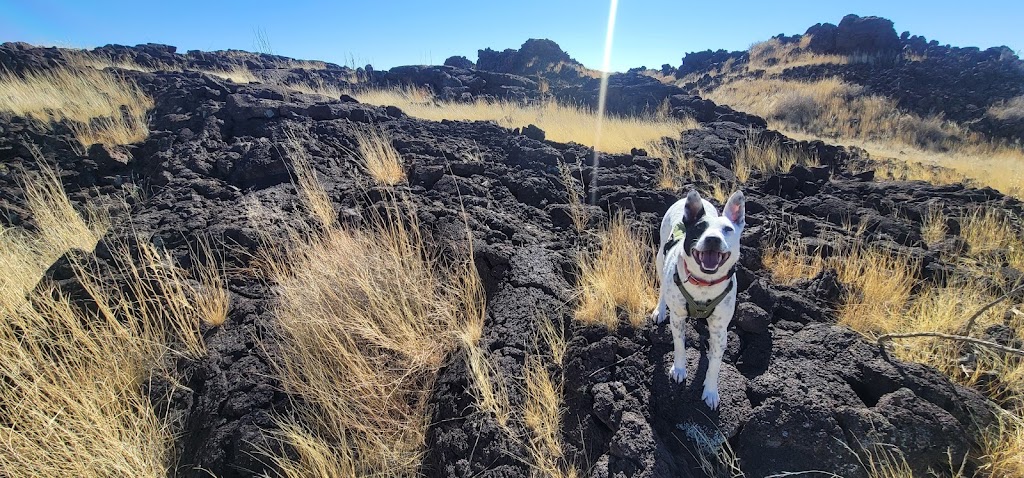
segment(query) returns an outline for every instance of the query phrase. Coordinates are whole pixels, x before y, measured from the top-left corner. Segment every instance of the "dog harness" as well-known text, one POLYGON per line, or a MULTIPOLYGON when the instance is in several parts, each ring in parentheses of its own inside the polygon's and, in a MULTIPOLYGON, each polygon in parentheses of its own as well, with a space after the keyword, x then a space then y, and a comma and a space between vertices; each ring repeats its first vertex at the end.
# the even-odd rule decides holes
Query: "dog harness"
MULTIPOLYGON (((715 309, 733 289, 733 284, 731 280, 736 271, 736 265, 727 274, 719 279, 712 281, 706 281, 693 276, 688 269, 685 260, 683 266, 687 276, 686 282, 699 286, 706 287, 713 286, 730 279, 728 285, 721 294, 706 302, 697 301, 685 288, 677 270, 673 276, 676 285, 685 299, 686 303, 688 316, 697 319, 708 319, 715 309)), ((670 240, 666 242, 663 253, 667 253, 671 248, 684 239, 685 231, 683 224, 677 224, 674 228, 670 240)))

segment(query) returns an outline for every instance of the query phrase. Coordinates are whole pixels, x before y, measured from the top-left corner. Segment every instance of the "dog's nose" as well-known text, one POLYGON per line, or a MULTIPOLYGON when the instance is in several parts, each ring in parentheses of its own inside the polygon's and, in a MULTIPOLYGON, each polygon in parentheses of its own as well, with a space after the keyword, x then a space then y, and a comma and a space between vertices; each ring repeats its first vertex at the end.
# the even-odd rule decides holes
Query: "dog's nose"
POLYGON ((719 238, 714 236, 706 237, 704 241, 706 249, 721 249, 722 244, 722 240, 719 238))

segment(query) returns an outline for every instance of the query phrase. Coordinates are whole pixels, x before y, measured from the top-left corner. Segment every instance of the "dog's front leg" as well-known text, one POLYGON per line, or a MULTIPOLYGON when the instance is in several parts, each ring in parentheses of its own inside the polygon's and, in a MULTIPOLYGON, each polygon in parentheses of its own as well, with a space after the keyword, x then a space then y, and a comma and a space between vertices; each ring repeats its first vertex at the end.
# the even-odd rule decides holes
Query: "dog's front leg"
POLYGON ((677 382, 681 383, 685 381, 687 374, 686 364, 687 365, 685 346, 685 324, 686 316, 673 312, 670 318, 670 328, 672 332, 673 338, 674 351, 673 364, 669 371, 669 375, 677 382))
POLYGON ((727 345, 729 319, 714 313, 708 320, 709 337, 708 342, 708 367, 704 382, 702 398, 710 409, 714 410, 718 408, 720 401, 720 397, 718 389, 719 377, 724 351, 727 345))
POLYGON ((666 295, 668 292, 666 285, 666 278, 663 277, 660 285, 658 303, 650 317, 654 324, 661 324, 665 319, 668 312, 668 307, 666 301, 666 295))

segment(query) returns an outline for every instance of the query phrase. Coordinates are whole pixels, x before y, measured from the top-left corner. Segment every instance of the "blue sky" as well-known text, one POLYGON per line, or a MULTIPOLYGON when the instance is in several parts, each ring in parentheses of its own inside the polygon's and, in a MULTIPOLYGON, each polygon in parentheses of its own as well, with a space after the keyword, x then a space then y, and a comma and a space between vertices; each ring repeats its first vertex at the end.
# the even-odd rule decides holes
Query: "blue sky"
MULTIPOLYGON (((408 64, 439 64, 450 55, 464 55, 475 61, 478 48, 516 48, 527 38, 550 38, 586 66, 600 69, 608 11, 606 0, 580 0, 454 1, 444 2, 381 0, 339 1, 254 1, 180 0, 172 2, 114 0, 100 1, 0 0, 0 40, 82 47, 116 43, 131 45, 148 42, 173 44, 181 50, 255 49, 256 31, 263 31, 274 53, 305 59, 319 59, 356 66, 372 63, 377 69, 408 64)), ((850 2, 823 0, 808 1, 620 0, 611 65, 617 71, 639 66, 658 67, 665 62, 677 67, 684 52, 708 49, 745 49, 752 43, 779 33, 801 33, 818 21, 836 23, 847 13, 884 16, 894 21, 898 33, 905 30, 957 46, 1008 46, 1021 53, 1024 47, 1024 1, 941 1, 869 0, 850 2)))

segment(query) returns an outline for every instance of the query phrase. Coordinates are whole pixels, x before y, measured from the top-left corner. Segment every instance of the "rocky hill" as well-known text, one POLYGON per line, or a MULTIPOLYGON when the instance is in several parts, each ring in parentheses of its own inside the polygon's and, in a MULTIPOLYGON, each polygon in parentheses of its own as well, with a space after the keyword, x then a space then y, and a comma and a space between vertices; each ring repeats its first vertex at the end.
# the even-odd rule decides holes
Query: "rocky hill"
MULTIPOLYGON (((120 70, 154 99, 147 139, 136 144, 74 150, 73 130, 59 123, 51 130, 25 118, 0 111, 0 220, 5 228, 33 230, 20 177, 38 168, 39 156, 59 167, 63 184, 77 204, 122 194, 130 186, 145 189, 93 251, 71 252, 109 263, 106 245, 128 237, 159 245, 184 267, 197 263, 195 244, 211 237, 228 273, 230 307, 226 323, 203 330, 209 354, 199 360, 177 359, 173 378, 155 380, 145 388, 161 416, 169 417, 177 438, 171 476, 255 477, 275 470, 265 454, 278 424, 303 398, 285 394, 272 364, 278 361, 274 285, 251 273, 264 236, 281 237, 306 216, 284 152, 294 143, 302 144, 340 222, 355 225, 386 202, 388 187, 374 186, 356 155, 358 130, 372 124, 382 128, 401 157, 407 178, 392 190, 410 198, 428 235, 449 249, 465 241, 464 223, 473 236, 473 258, 487 298, 482 344, 495 371, 505 377, 522 377, 540 319, 564 327, 567 345, 563 362, 545 365, 564 377, 564 413, 558 435, 567 461, 589 477, 709 476, 704 461, 728 445, 746 477, 815 469, 847 477, 865 477, 863 446, 889 443, 917 473, 950 469, 949 459, 969 456, 967 472, 977 471, 978 429, 992 422, 991 405, 979 391, 959 386, 934 368, 900 361, 836 321, 847 290, 831 270, 788 286, 775 280, 762 261, 764 249, 794 240, 808 248, 839 245, 854 239, 844 224, 852 220, 865 228, 859 240, 918 261, 917 279, 926 284, 939 283, 957 266, 949 242, 929 243, 921 233, 928 210, 941 210, 955 239, 959 217, 976 207, 1024 215, 1024 203, 988 188, 874 180, 872 166, 854 151, 818 142, 798 142, 764 129, 765 120, 717 105, 640 74, 613 75, 608 110, 620 114, 651 111, 666 103, 669 115, 695 118, 700 126, 670 139, 711 176, 679 186, 708 190, 712 181, 736 185, 736 145, 754 136, 818 158, 818 165, 754 173, 744 186, 748 216, 738 273, 739 312, 731 327, 721 385, 723 406, 712 413, 700 399, 699 381, 676 385, 666 374, 673 346, 667 325, 633 327, 624 319, 615 331, 574 321, 571 306, 578 292, 578 251, 598 247, 597 224, 622 211, 631 226, 652 236, 666 210, 682 193, 656 187, 662 163, 639 148, 631 154, 602 155, 599 167, 591 164, 595 151, 579 144, 547 141, 536 129, 506 129, 487 122, 427 121, 407 116, 401 109, 295 92, 287 84, 318 79, 342 88, 410 84, 430 88, 439 98, 463 101, 497 98, 527 101, 550 96, 590 104, 596 102, 597 80, 578 73, 571 58, 550 42, 530 40, 519 52, 482 50, 476 63, 450 58, 444 66, 403 66, 384 71, 296 63, 283 57, 234 52, 178 52, 167 46, 104 47, 98 52, 155 69, 151 72, 120 70), (577 165, 593 219, 587 234, 575 231, 572 220, 573 197, 559 170, 577 165), (255 73, 258 82, 239 84, 189 69, 225 69, 241 65, 255 73), (252 215, 253 203, 267 206, 269 214, 252 215), (560 75, 546 76, 554 65, 563 65, 560 75), (466 159, 470 149, 484 160, 466 159)), ((836 73, 897 97, 907 108, 935 109, 980 125, 982 110, 997 101, 1021 94, 1020 60, 1002 50, 949 49, 914 37, 866 34, 871 19, 845 20, 838 26, 815 26, 815 49, 911 51, 927 56, 923 61, 808 68, 785 73, 795 77, 836 73), (951 73, 921 79, 923 68, 951 73)), ((431 413, 420 475, 444 477, 534 477, 528 450, 476 403, 467 362, 453 355, 429 391, 431 413)), ((8 43, 0 46, 0 66, 16 72, 54 67, 66 61, 61 51, 8 43)), ((688 358, 696 377, 704 376, 704 322, 687 324, 688 358)), ((76 289, 65 257, 52 266, 43 282, 76 289)), ((690 55, 679 72, 700 71, 690 55)), ((511 402, 523 402, 521 389, 511 388, 511 402)))
MULTIPOLYGON (((775 36, 771 40, 798 48, 796 53, 845 56, 852 59, 845 63, 822 62, 785 68, 779 76, 784 79, 806 81, 835 77, 867 88, 868 92, 894 99, 899 107, 922 116, 935 115, 967 125, 974 130, 993 137, 1019 141, 1024 138, 1024 118, 1021 114, 1005 115, 992 114, 992 109, 1024 94, 1024 62, 1007 46, 995 46, 983 50, 977 47, 956 47, 907 32, 897 34, 892 21, 877 17, 860 17, 852 14, 844 17, 838 25, 827 23, 812 25, 803 34, 775 36)), ((686 54, 676 72, 677 78, 695 77, 696 81, 682 86, 688 90, 696 87, 713 88, 728 78, 709 75, 730 61, 737 66, 748 64, 750 57, 747 51, 708 50, 686 54)), ((756 67, 747 75, 760 78, 766 72, 756 67)))

